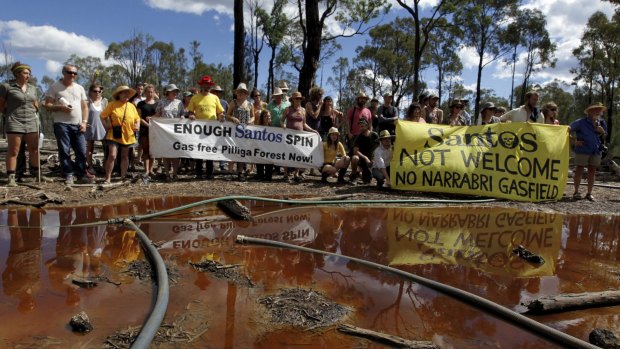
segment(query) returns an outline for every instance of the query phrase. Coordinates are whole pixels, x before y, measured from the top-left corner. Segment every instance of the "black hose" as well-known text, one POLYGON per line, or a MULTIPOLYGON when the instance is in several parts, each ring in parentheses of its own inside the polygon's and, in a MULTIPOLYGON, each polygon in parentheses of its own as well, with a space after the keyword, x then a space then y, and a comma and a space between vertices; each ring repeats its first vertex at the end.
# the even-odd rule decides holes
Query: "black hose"
POLYGON ((169 298, 169 284, 167 271, 163 259, 146 234, 130 220, 126 219, 123 223, 135 230, 148 257, 157 276, 157 294, 155 303, 151 312, 144 323, 137 337, 131 346, 132 349, 147 349, 153 340, 162 322, 167 309, 169 298))
POLYGON ((236 239, 236 243, 246 243, 291 249, 348 259, 366 266, 393 273, 413 281, 417 283, 452 297, 498 317, 516 326, 540 336, 550 341, 567 348, 580 348, 596 349, 598 347, 533 320, 498 304, 466 291, 429 279, 391 267, 358 258, 333 253, 290 244, 282 242, 250 237, 239 235, 236 239))

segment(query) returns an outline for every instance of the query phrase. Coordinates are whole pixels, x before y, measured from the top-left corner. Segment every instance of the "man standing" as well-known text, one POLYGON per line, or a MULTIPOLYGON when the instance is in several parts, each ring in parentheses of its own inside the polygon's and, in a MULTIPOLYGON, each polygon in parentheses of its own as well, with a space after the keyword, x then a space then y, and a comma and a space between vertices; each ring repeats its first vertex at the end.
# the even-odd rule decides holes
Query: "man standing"
POLYGON ((286 101, 283 101, 283 91, 279 87, 275 87, 272 95, 272 99, 268 105, 267 109, 268 109, 271 115, 271 126, 281 127, 282 117, 283 113, 286 108, 290 106, 290 102, 286 101))
POLYGON ((356 105, 348 110, 346 120, 348 132, 348 146, 351 147, 353 142, 354 138, 362 132, 360 125, 360 122, 363 118, 366 122, 371 132, 372 115, 369 109, 365 106, 369 98, 368 98, 364 92, 360 92, 356 98, 356 105))
MULTIPOLYGON (((200 87, 200 93, 195 94, 190 100, 188 108, 189 113, 188 118, 192 120, 218 120, 223 121, 224 111, 219 98, 214 94, 210 93, 211 88, 215 85, 210 76, 203 76, 198 83, 200 87)), ((202 179, 203 175, 203 159, 195 159, 195 173, 197 179, 202 179)), ((213 165, 213 160, 206 160, 206 179, 212 179, 214 170, 213 165)))
POLYGON ((132 96, 130 97, 130 101, 135 105, 137 106, 137 104, 145 99, 144 95, 143 94, 145 87, 145 83, 141 82, 138 82, 135 86, 136 93, 132 96))
POLYGON ((84 133, 86 129, 88 120, 88 112, 87 97, 84 88, 75 82, 78 74, 78 68, 72 65, 65 65, 62 70, 63 78, 53 84, 46 93, 44 105, 45 109, 52 114, 54 122, 53 126, 57 144, 62 171, 66 184, 70 185, 74 183, 74 175, 81 183, 91 183, 95 177, 86 171, 86 150, 84 133), (71 160, 70 154, 71 148, 75 155, 75 161, 71 160))
POLYGON ((583 170, 587 166, 588 181, 586 199, 590 201, 595 201, 592 192, 595 180, 596 169, 601 164, 601 137, 607 133, 606 125, 599 120, 600 115, 606 110, 606 107, 600 103, 595 103, 584 110, 586 116, 570 124, 571 142, 574 147, 575 157, 574 161, 576 166, 574 177, 574 190, 573 199, 578 200, 582 198, 579 192, 583 170))
POLYGON ((443 110, 442 110, 436 106, 439 100, 439 96, 434 93, 430 93, 428 100, 428 104, 426 107, 426 112, 422 113, 426 115, 426 122, 434 124, 443 124, 443 110))
POLYGON ((393 135, 395 134, 395 123, 398 119, 398 112, 397 108, 392 105, 393 99, 393 95, 389 93, 385 93, 383 96, 383 105, 379 106, 377 114, 378 118, 378 128, 379 132, 386 130, 393 135))
POLYGON ((537 92, 533 91, 528 91, 525 96, 525 104, 504 114, 505 115, 500 116, 500 121, 505 122, 509 121, 512 122, 533 122, 544 123, 544 116, 539 111, 537 107, 539 96, 537 92))

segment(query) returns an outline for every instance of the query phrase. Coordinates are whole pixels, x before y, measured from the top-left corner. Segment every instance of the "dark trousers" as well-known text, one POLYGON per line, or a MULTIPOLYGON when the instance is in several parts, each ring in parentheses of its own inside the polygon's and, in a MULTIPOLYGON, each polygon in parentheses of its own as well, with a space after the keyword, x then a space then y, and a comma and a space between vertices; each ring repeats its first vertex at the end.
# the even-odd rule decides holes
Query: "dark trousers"
POLYGON ((214 162, 211 160, 209 160, 195 159, 195 175, 199 177, 203 176, 203 162, 207 163, 206 164, 206 172, 204 175, 209 178, 213 177, 214 169, 214 162))
POLYGON ((272 179, 273 174, 274 170, 274 165, 268 164, 257 164, 256 166, 257 170, 257 174, 256 178, 260 180, 264 179, 265 180, 271 181, 272 179))

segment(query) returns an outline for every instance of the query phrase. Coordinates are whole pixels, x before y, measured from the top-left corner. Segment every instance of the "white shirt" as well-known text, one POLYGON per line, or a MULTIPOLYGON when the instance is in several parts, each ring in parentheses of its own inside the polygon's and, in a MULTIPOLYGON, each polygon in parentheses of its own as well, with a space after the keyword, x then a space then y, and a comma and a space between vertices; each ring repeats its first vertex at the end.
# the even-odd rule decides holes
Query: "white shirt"
POLYGON ((379 169, 383 169, 387 168, 390 164, 392 157, 392 151, 391 147, 386 149, 381 144, 373 151, 373 168, 379 169))
MULTIPOLYGON (((524 105, 520 107, 512 110, 500 116, 500 121, 504 122, 509 120, 513 122, 526 122, 531 121, 524 105)), ((544 123, 544 117, 540 110, 536 119, 536 122, 540 123, 544 123)))

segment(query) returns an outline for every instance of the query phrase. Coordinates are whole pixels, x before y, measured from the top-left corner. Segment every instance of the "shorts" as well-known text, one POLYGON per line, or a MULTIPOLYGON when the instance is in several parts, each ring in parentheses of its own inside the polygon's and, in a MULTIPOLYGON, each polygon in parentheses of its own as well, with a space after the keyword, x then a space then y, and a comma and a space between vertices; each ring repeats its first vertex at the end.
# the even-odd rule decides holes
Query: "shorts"
POLYGON ((599 167, 601 163, 601 155, 599 154, 596 155, 592 154, 582 154, 576 153, 575 155, 574 162, 576 166, 588 166, 599 167))
POLYGON ((111 145, 116 147, 118 149, 126 148, 131 146, 131 144, 122 144, 112 140, 105 139, 104 141, 103 139, 104 144, 107 146, 111 145))

